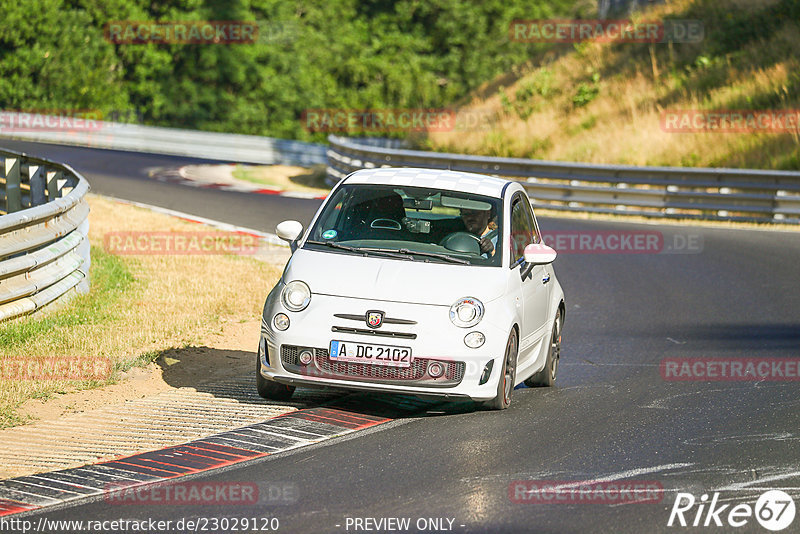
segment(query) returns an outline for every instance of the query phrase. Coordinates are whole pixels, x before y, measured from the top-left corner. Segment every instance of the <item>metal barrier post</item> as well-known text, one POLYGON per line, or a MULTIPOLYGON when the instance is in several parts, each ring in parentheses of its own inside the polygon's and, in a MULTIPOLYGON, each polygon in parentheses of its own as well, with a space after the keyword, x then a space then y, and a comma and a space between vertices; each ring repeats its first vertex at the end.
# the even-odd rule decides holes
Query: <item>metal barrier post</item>
POLYGON ((62 172, 57 170, 55 171, 47 171, 47 193, 48 201, 52 201, 59 197, 59 182, 62 178, 62 172))
POLYGON ((41 205, 47 203, 46 192, 46 174, 44 166, 40 165, 30 165, 28 168, 29 181, 30 185, 30 203, 31 207, 41 205))
POLYGON ((21 210, 21 196, 20 183, 19 158, 11 157, 5 157, 4 161, 3 178, 5 178, 5 213, 12 213, 21 210))

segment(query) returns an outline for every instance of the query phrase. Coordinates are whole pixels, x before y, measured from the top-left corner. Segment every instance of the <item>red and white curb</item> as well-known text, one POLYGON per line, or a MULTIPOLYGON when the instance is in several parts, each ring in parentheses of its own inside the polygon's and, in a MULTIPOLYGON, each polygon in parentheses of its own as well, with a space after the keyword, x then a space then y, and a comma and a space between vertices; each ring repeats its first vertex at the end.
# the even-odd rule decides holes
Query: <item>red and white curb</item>
MULTIPOLYGON (((327 195, 310 192, 301 192, 284 190, 238 181, 234 183, 196 180, 187 175, 186 166, 178 168, 158 167, 147 169, 147 173, 150 178, 158 181, 183 185, 193 187, 223 191, 262 194, 305 199, 325 199, 327 195)), ((237 164, 229 164, 233 167, 237 164)))
POLYGON ((361 395, 349 395, 328 406, 309 408, 283 414, 268 420, 179 445, 80 467, 9 479, 0 481, 0 517, 37 510, 81 499, 118 492, 122 489, 171 481, 181 477, 249 461, 309 445, 392 421, 394 418, 416 412, 430 406, 432 402, 409 397, 389 397, 361 395))

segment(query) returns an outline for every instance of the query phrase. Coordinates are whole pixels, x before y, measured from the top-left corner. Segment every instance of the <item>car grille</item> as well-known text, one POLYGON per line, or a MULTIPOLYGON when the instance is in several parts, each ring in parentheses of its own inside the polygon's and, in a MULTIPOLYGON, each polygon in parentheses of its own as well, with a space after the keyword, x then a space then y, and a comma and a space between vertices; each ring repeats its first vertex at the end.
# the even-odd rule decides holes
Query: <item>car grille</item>
POLYGON ((333 326, 331 330, 335 332, 354 334, 365 335, 376 337, 384 337, 408 339, 416 339, 417 335, 413 333, 394 332, 388 331, 363 329, 347 327, 333 326))
POLYGON ((414 358, 411 367, 406 368, 349 362, 339 362, 331 361, 327 349, 314 348, 314 365, 304 366, 300 364, 298 356, 302 347, 281 345, 281 360, 285 369, 290 372, 302 375, 338 379, 346 379, 356 381, 365 381, 384 384, 398 384, 431 387, 452 387, 460 384, 463 379, 466 367, 464 362, 414 358), (430 361, 438 361, 444 365, 445 373, 442 377, 435 379, 427 375, 427 368, 430 361))

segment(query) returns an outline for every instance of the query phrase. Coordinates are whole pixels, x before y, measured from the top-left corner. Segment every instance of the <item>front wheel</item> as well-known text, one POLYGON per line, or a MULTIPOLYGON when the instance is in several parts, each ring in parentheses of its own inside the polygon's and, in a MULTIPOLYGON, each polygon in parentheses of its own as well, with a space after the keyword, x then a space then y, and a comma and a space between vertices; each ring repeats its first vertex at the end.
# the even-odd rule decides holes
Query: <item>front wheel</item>
POLYGON ((509 407, 511 401, 511 397, 515 384, 518 346, 518 342, 516 330, 512 330, 507 343, 501 377, 498 381, 497 392, 497 396, 484 404, 487 408, 495 410, 503 410, 509 407))
POLYGON ((264 378, 261 373, 261 357, 257 351, 256 358, 256 386, 258 394, 264 399, 280 401, 284 401, 288 400, 292 397, 295 387, 275 382, 264 378))
POLYGON ((550 344, 546 361, 544 368, 524 382, 528 387, 551 387, 555 384, 560 356, 561 344, 561 329, 562 325, 560 309, 555 316, 554 324, 550 340, 550 344))

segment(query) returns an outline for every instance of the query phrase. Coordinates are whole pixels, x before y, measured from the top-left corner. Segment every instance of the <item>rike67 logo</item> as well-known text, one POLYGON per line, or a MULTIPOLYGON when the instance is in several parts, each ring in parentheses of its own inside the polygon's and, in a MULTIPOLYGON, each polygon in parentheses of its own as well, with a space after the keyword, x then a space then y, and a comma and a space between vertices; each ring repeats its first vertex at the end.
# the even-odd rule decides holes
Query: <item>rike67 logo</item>
POLYGON ((782 531, 793 523, 796 511, 794 502, 791 496, 780 490, 768 490, 760 496, 754 505, 748 503, 732 504, 719 504, 720 493, 715 492, 710 500, 708 494, 704 494, 698 499, 690 493, 678 493, 670 514, 667 526, 695 527, 724 526, 736 528, 742 527, 748 524, 753 517, 761 526, 771 531, 782 531))

